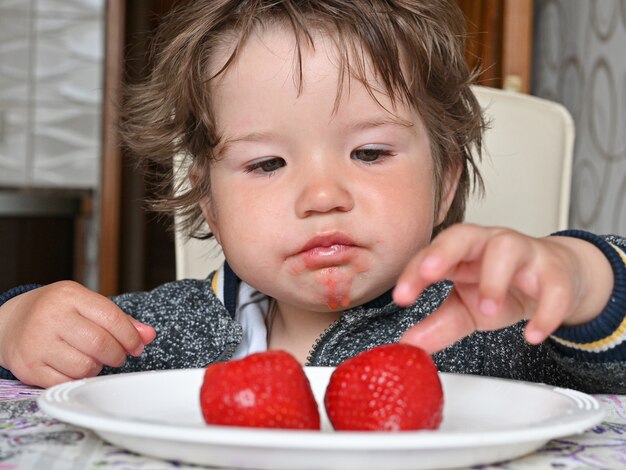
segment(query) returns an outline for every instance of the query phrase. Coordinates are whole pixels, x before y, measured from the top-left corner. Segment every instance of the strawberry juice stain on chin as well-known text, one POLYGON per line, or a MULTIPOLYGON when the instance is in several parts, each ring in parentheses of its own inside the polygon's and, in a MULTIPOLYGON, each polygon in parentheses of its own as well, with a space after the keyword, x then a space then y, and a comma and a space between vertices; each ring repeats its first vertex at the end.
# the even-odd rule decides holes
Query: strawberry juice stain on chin
POLYGON ((336 267, 334 268, 327 268, 317 272, 316 277, 320 284, 325 285, 326 296, 326 300, 328 307, 334 310, 340 307, 347 308, 350 304, 350 288, 352 284, 352 277, 342 272, 336 267))
POLYGON ((354 247, 342 245, 334 245, 313 250, 304 255, 304 265, 306 270, 313 271, 316 282, 324 288, 327 306, 333 310, 340 308, 349 308, 351 301, 350 293, 355 275, 366 270, 358 260, 358 250, 354 247))
POLYGON ((351 301, 350 293, 355 276, 367 270, 363 261, 359 259, 359 249, 353 246, 334 244, 336 245, 316 247, 298 255, 292 268, 292 274, 299 275, 306 271, 313 274, 313 278, 317 284, 323 288, 326 305, 333 310, 340 308, 349 308, 351 301))

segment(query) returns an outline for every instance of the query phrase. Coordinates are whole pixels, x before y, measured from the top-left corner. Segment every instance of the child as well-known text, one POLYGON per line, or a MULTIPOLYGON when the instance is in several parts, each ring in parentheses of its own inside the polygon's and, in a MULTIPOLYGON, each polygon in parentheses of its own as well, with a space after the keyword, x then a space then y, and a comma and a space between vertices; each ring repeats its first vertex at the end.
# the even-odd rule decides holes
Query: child
POLYGON ((181 280, 148 292, 127 294, 108 299, 69 281, 32 289, 28 286, 4 293, 0 310, 0 365, 22 381, 46 387, 63 381, 107 373, 204 366, 270 348, 287 350, 307 365, 333 365, 376 345, 402 340, 431 351, 440 370, 544 382, 591 392, 626 392, 626 347, 623 342, 626 307, 625 239, 572 231, 539 240, 510 230, 460 224, 474 166, 472 152, 480 150, 483 123, 463 58, 464 18, 452 2, 441 0, 197 0, 172 13, 162 29, 152 80, 133 91, 125 133, 129 145, 139 154, 165 163, 178 153, 187 156, 191 190, 165 198, 163 208, 184 214, 191 234, 205 221, 225 252, 226 264, 206 280, 181 280))

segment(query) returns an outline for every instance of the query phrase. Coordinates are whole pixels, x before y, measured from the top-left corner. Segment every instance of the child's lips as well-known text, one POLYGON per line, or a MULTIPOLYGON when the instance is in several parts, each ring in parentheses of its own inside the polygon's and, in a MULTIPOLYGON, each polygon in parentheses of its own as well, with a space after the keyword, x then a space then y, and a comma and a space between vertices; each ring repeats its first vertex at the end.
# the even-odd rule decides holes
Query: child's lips
POLYGON ((340 234, 332 234, 334 235, 315 237, 307 242, 297 254, 296 257, 301 257, 307 269, 319 269, 346 264, 350 262, 354 257, 356 252, 359 247, 350 237, 340 234))
POLYGON ((303 253, 303 257, 306 269, 319 269, 346 264, 350 262, 354 257, 355 246, 337 245, 333 245, 329 247, 318 247, 307 251, 303 253))
POLYGON ((338 232, 332 232, 334 233, 315 236, 308 241, 298 250, 298 254, 307 252, 321 248, 331 248, 334 246, 344 246, 348 247, 353 246, 357 246, 357 243, 348 235, 338 232))
POLYGON ((334 244, 330 246, 322 246, 313 248, 303 253, 307 256, 311 256, 328 258, 342 255, 348 249, 353 247, 341 244, 334 244))

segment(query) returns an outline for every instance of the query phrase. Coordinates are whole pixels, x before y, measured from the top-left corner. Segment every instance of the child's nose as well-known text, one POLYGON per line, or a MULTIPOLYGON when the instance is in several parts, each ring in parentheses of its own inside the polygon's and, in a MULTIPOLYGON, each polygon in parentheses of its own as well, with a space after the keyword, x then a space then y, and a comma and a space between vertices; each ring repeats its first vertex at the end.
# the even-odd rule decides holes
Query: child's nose
POLYGON ((326 213, 335 211, 344 212, 350 211, 354 206, 353 196, 339 174, 330 172, 311 172, 303 180, 299 195, 296 201, 296 210, 298 217, 304 218, 314 214, 326 213))

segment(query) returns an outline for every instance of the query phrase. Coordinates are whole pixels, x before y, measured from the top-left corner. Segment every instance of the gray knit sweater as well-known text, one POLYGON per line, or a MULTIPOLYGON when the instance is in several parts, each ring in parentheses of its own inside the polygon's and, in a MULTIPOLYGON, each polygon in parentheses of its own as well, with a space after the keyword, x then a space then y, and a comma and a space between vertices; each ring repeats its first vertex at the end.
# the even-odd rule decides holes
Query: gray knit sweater
MULTIPOLYGON (((626 309, 626 262, 606 240, 626 251, 626 239, 612 236, 601 237, 574 230, 569 236, 578 236, 596 244, 608 257, 615 275, 615 287, 608 305, 598 318, 587 324, 572 328, 561 328, 555 335, 571 344, 549 339, 540 346, 531 346, 523 340, 524 322, 493 332, 476 332, 433 356, 439 369, 443 372, 481 375, 539 382, 581 390, 590 393, 626 393, 626 309), (593 346, 591 352, 570 345, 593 346)), ((127 313, 157 329, 157 336, 140 357, 129 357, 121 368, 104 367, 103 374, 146 370, 203 367, 214 362, 229 359, 241 341, 243 334, 241 325, 234 320, 233 302, 223 302, 213 293, 210 276, 207 280, 183 280, 165 284, 152 291, 120 295, 111 299, 127 313)), ((358 353, 378 345, 397 341, 407 329, 435 311, 447 297, 451 288, 450 283, 442 282, 430 286, 412 307, 401 308, 392 302, 389 293, 366 305, 348 310, 322 334, 311 348, 308 366, 333 366, 358 353)), ((38 286, 29 285, 17 287, 0 295, 0 304, 15 296, 38 286)), ((11 372, 0 367, 0 378, 13 378, 11 372)), ((231 282, 231 292, 238 287, 231 282)))
MULTIPOLYGON (((149 292, 126 294, 113 298, 114 302, 130 315, 156 328, 157 336, 140 357, 130 357, 120 369, 105 368, 104 373, 128 372, 141 370, 203 367, 214 362, 229 359, 242 338, 242 329, 225 306, 212 291, 210 278, 206 280, 182 280, 166 284, 149 292)), ((550 339, 538 346, 530 346, 523 338, 524 321, 511 327, 491 332, 476 332, 433 356, 440 371, 498 377, 537 382, 577 389, 589 393, 626 393, 626 361, 623 354, 598 355, 592 359, 582 359, 550 339)), ((391 302, 383 306, 358 307, 348 310, 320 336, 311 349, 307 366, 333 366, 358 353, 378 345, 397 341, 407 329, 435 311, 450 292, 450 283, 442 282, 430 286, 412 307, 402 308, 391 302)), ((613 243, 626 247, 624 239, 612 238, 613 243)), ((618 348, 625 349, 623 343, 618 348)))

